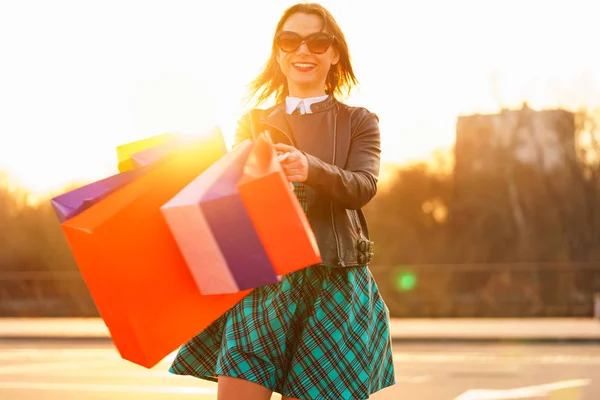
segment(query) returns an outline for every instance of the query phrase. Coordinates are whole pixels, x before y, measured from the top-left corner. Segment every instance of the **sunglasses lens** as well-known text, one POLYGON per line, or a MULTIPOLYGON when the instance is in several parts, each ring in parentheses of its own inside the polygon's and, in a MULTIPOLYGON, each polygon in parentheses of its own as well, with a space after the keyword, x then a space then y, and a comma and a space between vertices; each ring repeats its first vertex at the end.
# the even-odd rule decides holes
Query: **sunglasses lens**
MULTIPOLYGON (((332 44, 332 38, 324 33, 319 33, 310 37, 306 40, 306 44, 309 50, 314 53, 319 54, 325 53, 332 44)), ((283 32, 277 39, 277 43, 283 52, 294 52, 300 47, 303 41, 303 38, 296 34, 291 32, 283 32)))
POLYGON ((278 44, 282 51, 287 52, 291 52, 297 50, 300 46, 303 40, 297 35, 289 33, 284 33, 279 36, 278 40, 278 44))
POLYGON ((317 54, 321 54, 327 51, 331 44, 331 38, 324 34, 320 34, 310 38, 307 42, 307 45, 310 51, 317 54))

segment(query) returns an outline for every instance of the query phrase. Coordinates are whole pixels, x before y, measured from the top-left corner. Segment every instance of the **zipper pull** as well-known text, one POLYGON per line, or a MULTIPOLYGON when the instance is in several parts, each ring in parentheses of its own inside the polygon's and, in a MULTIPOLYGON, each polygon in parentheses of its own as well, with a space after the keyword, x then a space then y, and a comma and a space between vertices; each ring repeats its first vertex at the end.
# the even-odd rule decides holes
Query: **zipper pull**
POLYGON ((345 267, 345 264, 343 260, 341 259, 338 260, 338 265, 342 267, 345 267))

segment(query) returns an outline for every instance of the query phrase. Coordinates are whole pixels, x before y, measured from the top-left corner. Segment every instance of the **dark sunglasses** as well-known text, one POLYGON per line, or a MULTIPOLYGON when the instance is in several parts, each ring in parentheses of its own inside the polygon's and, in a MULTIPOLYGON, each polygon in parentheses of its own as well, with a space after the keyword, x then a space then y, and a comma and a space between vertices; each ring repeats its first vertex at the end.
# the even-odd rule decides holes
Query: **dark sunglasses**
POLYGON ((312 53, 319 54, 324 54, 335 41, 335 37, 326 33, 320 32, 304 37, 301 36, 294 32, 285 31, 278 34, 275 41, 282 51, 287 52, 293 52, 299 49, 302 44, 306 43, 307 47, 312 53))

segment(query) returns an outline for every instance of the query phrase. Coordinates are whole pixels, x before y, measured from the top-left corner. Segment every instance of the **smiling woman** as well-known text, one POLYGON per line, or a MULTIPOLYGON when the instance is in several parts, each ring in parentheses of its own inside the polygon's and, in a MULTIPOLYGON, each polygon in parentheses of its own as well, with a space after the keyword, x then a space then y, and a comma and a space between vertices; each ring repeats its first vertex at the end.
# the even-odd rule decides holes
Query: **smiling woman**
POLYGON ((333 16, 322 6, 312 3, 301 3, 286 9, 277 25, 272 39, 271 54, 263 72, 251 84, 251 97, 257 97, 259 104, 275 96, 276 105, 267 109, 253 108, 241 118, 235 136, 235 145, 268 131, 277 151, 288 155, 280 161, 283 170, 307 216, 318 244, 322 261, 316 265, 282 276, 281 282, 256 289, 206 329, 182 346, 171 368, 171 372, 218 382, 218 398, 224 400, 234 399, 267 400, 273 392, 281 393, 284 400, 303 399, 366 399, 373 393, 393 385, 395 381, 389 325, 389 313, 368 266, 372 259, 372 247, 363 208, 375 196, 380 166, 380 133, 377 115, 362 107, 350 107, 336 97, 351 89, 356 82, 345 37, 333 16))

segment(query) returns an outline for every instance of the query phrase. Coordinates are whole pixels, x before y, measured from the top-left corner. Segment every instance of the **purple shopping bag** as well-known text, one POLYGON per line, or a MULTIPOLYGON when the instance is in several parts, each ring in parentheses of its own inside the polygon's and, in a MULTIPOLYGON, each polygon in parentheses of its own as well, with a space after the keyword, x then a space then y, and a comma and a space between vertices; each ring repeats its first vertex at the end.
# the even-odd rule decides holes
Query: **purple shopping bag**
POLYGON ((65 193, 51 199, 51 203, 59 220, 61 223, 79 214, 112 193, 149 172, 153 167, 152 165, 141 168, 132 169, 89 184, 65 193))
POLYGON ((238 184, 241 180, 248 157, 252 147, 248 142, 244 148, 239 150, 235 158, 228 160, 229 164, 222 172, 221 176, 212 185, 201 199, 199 205, 228 265, 231 272, 240 290, 250 289, 279 282, 278 278, 270 259, 261 241, 239 193, 238 184))

